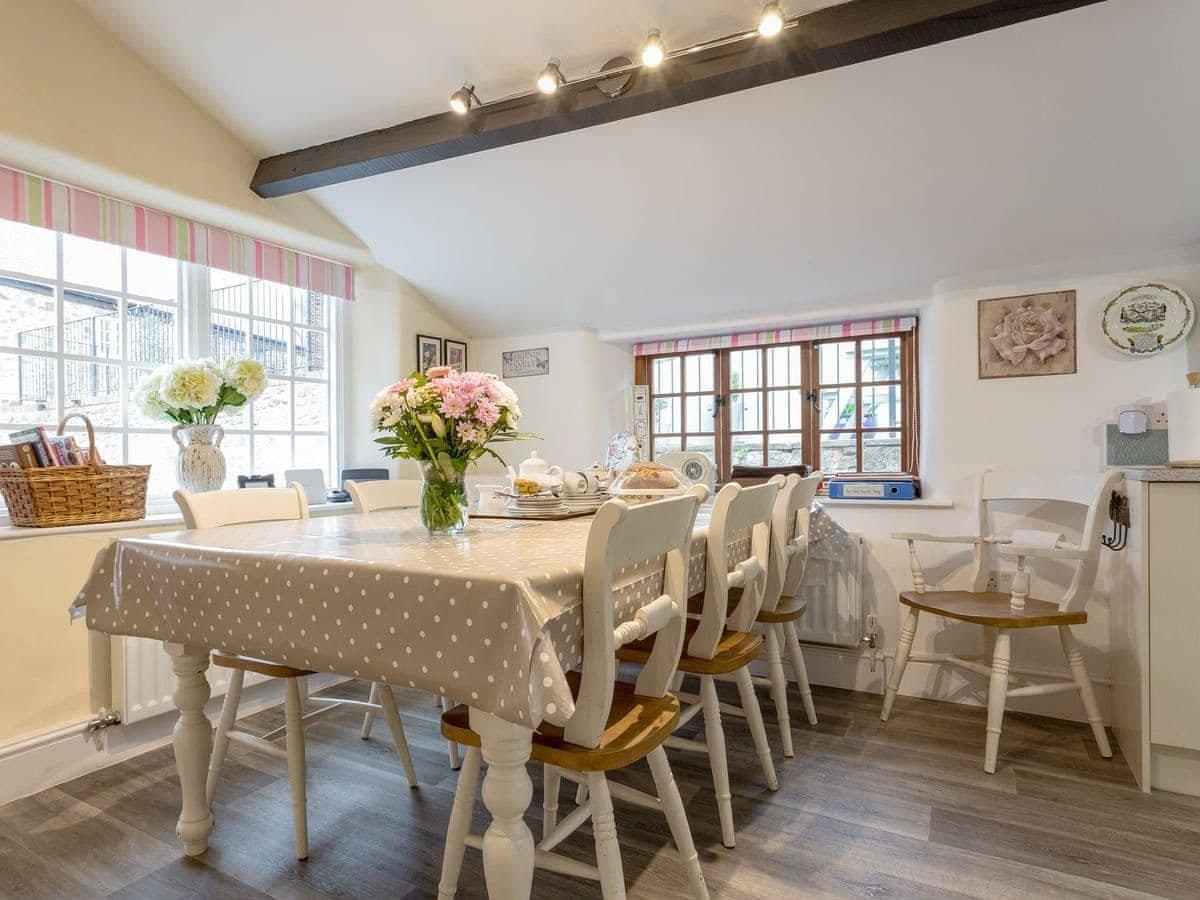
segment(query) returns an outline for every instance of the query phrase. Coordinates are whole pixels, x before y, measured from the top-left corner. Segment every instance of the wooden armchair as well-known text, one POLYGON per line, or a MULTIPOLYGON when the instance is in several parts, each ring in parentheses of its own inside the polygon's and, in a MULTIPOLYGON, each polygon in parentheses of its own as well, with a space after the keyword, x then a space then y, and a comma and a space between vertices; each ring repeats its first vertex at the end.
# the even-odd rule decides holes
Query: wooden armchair
POLYGON ((909 660, 956 666, 989 677, 987 731, 984 768, 990 774, 995 772, 1006 698, 1078 691, 1103 758, 1112 755, 1092 684, 1070 626, 1088 621, 1085 609, 1095 580, 1104 520, 1110 494, 1124 476, 1115 471, 1104 474, 984 472, 980 477, 977 512, 978 530, 975 535, 939 536, 920 533, 894 533, 893 537, 908 543, 915 590, 900 594, 900 602, 909 609, 899 637, 893 671, 885 693, 880 719, 887 722, 909 660), (1068 503, 1086 510, 1080 543, 1072 546, 1053 533, 1015 530, 1008 537, 990 534, 989 505, 996 501, 1031 500, 1068 503), (1009 687, 1012 630, 1056 626, 1072 680, 1009 687), (983 662, 983 655, 910 652, 921 612, 980 625, 995 636, 991 666, 983 662), (929 542, 969 545, 974 548, 975 570, 970 591, 928 590, 916 545, 929 542), (1072 565, 1074 572, 1063 596, 1056 602, 1029 597, 1029 575, 1025 563, 1028 558, 1058 560, 1072 565), (996 552, 1017 557, 1011 594, 987 590, 996 552))

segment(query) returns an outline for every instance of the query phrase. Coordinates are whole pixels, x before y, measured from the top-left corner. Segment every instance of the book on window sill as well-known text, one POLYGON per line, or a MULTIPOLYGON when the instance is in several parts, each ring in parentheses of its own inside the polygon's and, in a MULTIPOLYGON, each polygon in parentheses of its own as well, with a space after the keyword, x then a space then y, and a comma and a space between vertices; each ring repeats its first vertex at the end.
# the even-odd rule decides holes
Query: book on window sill
POLYGON ((56 465, 56 457, 52 455, 51 448, 43 427, 38 426, 11 433, 9 437, 12 444, 17 445, 21 444, 30 446, 35 454, 40 467, 48 467, 56 465))
POLYGON ((21 469, 36 468, 40 466, 32 445, 28 443, 16 443, 7 445, 0 445, 0 469, 21 469))

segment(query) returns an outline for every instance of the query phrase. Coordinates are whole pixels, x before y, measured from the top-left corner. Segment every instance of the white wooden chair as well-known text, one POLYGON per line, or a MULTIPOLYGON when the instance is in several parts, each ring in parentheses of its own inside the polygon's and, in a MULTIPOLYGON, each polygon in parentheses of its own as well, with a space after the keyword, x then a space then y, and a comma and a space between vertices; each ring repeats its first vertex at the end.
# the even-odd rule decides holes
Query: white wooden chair
MULTIPOLYGON (((783 479, 779 476, 766 483, 746 488, 730 483, 718 492, 710 517, 706 556, 706 580, 698 617, 690 617, 686 624, 686 647, 680 658, 675 685, 677 689, 684 675, 697 675, 700 680, 700 695, 678 692, 678 696, 689 703, 680 715, 679 728, 702 712, 705 724, 703 741, 673 736, 667 742, 668 747, 709 754, 724 846, 736 846, 725 739, 721 718, 722 710, 745 716, 770 791, 779 790, 777 777, 749 666, 760 654, 764 639, 754 628, 766 584, 772 510, 783 479), (715 679, 735 680, 740 694, 741 710, 719 702, 715 679), (748 558, 735 564, 729 563, 729 544, 738 536, 749 533, 751 546, 748 558), (737 590, 738 604, 730 611, 731 592, 737 590)), ((655 644, 651 639, 629 644, 617 653, 622 661, 647 663, 655 644)))
MULTIPOLYGON (((305 751, 303 724, 340 706, 364 707, 373 712, 382 709, 389 725, 395 746, 411 788, 417 786, 417 778, 395 700, 389 687, 372 686, 372 703, 347 699, 327 700, 318 697, 322 705, 306 713, 302 705, 307 696, 306 679, 313 671, 217 650, 212 652, 212 663, 232 671, 215 734, 206 785, 207 800, 212 803, 230 740, 287 760, 294 818, 296 857, 304 860, 308 855, 305 751), (284 680, 285 725, 260 736, 239 729, 236 720, 246 671, 284 680), (279 748, 271 739, 285 735, 286 751, 279 748)), ((194 494, 179 489, 173 494, 188 528, 209 528, 248 523, 297 520, 309 518, 306 496, 302 486, 294 483, 290 488, 216 491, 194 494)))
MULTIPOLYGON (((545 795, 543 836, 535 851, 535 865, 552 871, 600 881, 604 898, 626 897, 612 798, 663 811, 687 873, 693 896, 708 897, 683 805, 663 745, 679 719, 679 701, 668 689, 683 645, 688 561, 693 525, 703 488, 691 494, 634 507, 610 500, 597 513, 589 530, 583 588, 584 658, 580 673, 571 673, 577 708, 565 729, 543 723, 533 734, 532 756, 544 764, 545 795), (646 564, 661 565, 662 593, 638 609, 633 617, 614 628, 615 595, 623 586, 647 576, 646 564), (650 635, 658 637, 635 685, 616 681, 615 648, 650 635), (591 819, 598 865, 590 866, 552 852, 563 840, 591 819), (654 796, 608 781, 606 773, 646 758, 658 793, 654 796), (556 818, 560 782, 563 778, 588 787, 588 797, 560 821, 556 818)), ((458 706, 442 715, 443 736, 469 746, 460 775, 447 834, 439 897, 454 897, 465 847, 482 848, 483 838, 468 833, 477 789, 481 756, 479 735, 470 729, 468 707, 458 706)))
MULTIPOLYGON (((385 480, 362 482, 346 480, 345 488, 353 500, 356 512, 366 513, 419 506, 423 486, 421 480, 385 480)), ((364 740, 369 739, 376 713, 369 709, 365 714, 360 736, 364 740)), ((459 749, 457 743, 449 742, 449 757, 451 769, 460 768, 459 749)), ((379 684, 373 684, 368 702, 377 703, 379 684)), ((443 696, 439 701, 444 712, 455 704, 447 697, 443 696)))
POLYGON ((1112 755, 1091 680, 1070 626, 1087 622, 1086 606, 1096 577, 1104 518, 1111 492, 1123 478, 1119 471, 1097 474, 1066 472, 1031 474, 984 471, 979 480, 977 530, 975 535, 941 536, 918 533, 897 533, 892 536, 908 543, 915 590, 900 594, 900 603, 910 608, 901 630, 893 670, 884 698, 880 719, 887 722, 909 660, 953 665, 989 677, 987 729, 984 770, 994 774, 1007 697, 1037 696, 1068 691, 1078 691, 1103 758, 1112 755), (1071 545, 1052 532, 1015 530, 1008 536, 994 535, 989 524, 989 505, 1007 501, 1062 502, 1086 509, 1079 545, 1071 545), (1010 687, 1011 630, 1056 626, 1072 679, 1010 687), (911 649, 921 611, 982 626, 995 639, 991 666, 982 662, 984 654, 912 653, 911 649), (915 546, 922 542, 965 544, 974 547, 975 569, 971 591, 928 590, 915 546), (1056 602, 1029 598, 1029 574, 1024 563, 1028 558, 1056 560, 1069 565, 1074 572, 1063 596, 1056 602), (1011 594, 986 591, 996 551, 1017 558, 1011 594))

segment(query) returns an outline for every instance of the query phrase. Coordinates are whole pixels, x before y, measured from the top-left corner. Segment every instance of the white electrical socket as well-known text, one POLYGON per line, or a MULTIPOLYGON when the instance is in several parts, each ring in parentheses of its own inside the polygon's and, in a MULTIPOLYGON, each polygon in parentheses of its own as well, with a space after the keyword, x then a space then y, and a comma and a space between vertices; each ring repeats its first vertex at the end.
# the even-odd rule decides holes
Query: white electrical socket
POLYGON ((1167 407, 1165 403, 1153 403, 1143 405, 1143 409, 1147 415, 1149 428, 1163 428, 1168 427, 1167 407))
POLYGON ((986 590, 990 592, 1011 592, 1013 577, 1013 572, 1009 571, 990 571, 986 587, 986 590))

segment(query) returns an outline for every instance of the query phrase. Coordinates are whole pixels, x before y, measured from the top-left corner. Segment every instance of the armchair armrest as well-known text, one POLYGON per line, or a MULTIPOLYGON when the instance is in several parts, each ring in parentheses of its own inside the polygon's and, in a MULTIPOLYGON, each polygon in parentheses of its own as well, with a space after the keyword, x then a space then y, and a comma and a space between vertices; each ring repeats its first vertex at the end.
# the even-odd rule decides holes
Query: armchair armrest
POLYGON ((893 532, 891 536, 894 539, 908 541, 967 544, 972 545, 983 543, 992 544, 1005 544, 1010 543, 1012 539, 993 535, 988 536, 970 535, 950 536, 911 532, 893 532))
POLYGON ((1074 546, 1048 547, 1037 547, 1025 545, 1009 544, 1000 548, 1001 553, 1012 556, 1050 559, 1085 560, 1089 558, 1091 554, 1087 551, 1074 546))

